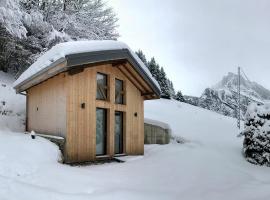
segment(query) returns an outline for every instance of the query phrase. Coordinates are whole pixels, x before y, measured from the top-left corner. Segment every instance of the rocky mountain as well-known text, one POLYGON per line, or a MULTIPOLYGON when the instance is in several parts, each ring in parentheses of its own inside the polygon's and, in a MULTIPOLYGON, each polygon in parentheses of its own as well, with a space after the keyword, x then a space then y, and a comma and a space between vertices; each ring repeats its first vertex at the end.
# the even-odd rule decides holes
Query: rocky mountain
MULTIPOLYGON (((200 97, 186 96, 185 97, 186 102, 191 104, 197 106, 210 110, 217 112, 224 115, 233 117, 237 117, 236 109, 238 100, 237 90, 238 80, 238 76, 235 74, 230 72, 225 76, 224 76, 222 80, 211 88, 206 88, 203 93, 200 97)), ((270 91, 262 86, 255 82, 250 81, 241 76, 240 79, 241 85, 240 83, 241 99, 241 115, 242 119, 246 111, 247 107, 251 102, 255 102, 261 104, 266 101, 270 101, 270 91)))

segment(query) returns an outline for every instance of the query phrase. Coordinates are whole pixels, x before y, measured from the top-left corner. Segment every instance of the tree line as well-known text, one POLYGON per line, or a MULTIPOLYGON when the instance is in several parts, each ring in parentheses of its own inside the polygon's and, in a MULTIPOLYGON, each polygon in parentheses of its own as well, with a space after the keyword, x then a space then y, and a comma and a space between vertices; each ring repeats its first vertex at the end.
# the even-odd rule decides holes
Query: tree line
MULTIPOLYGON (((1 0, 0 7, 0 70, 12 74, 17 77, 23 72, 42 54, 56 44, 67 41, 86 40, 116 40, 119 36, 117 29, 117 24, 118 18, 110 6, 109 8, 104 0, 1 0)), ((137 54, 148 68, 161 87, 162 98, 172 98, 180 101, 184 101, 181 91, 175 92, 172 81, 167 76, 163 67, 158 64, 153 56, 149 62, 145 56, 140 49, 137 54)))
POLYGON ((167 76, 165 72, 163 67, 159 65, 154 57, 151 58, 150 61, 147 60, 145 55, 142 50, 138 50, 136 53, 141 60, 147 67, 151 73, 154 78, 156 79, 160 86, 161 90, 161 97, 164 98, 171 99, 175 99, 179 101, 184 102, 185 100, 181 92, 182 91, 177 91, 176 93, 172 82, 167 76))
POLYGON ((0 70, 11 73, 17 77, 25 70, 42 54, 56 44, 61 42, 81 40, 116 40, 119 36, 117 29, 117 23, 118 19, 113 11, 111 7, 107 6, 104 0, 1 0, 0 5, 0 70))

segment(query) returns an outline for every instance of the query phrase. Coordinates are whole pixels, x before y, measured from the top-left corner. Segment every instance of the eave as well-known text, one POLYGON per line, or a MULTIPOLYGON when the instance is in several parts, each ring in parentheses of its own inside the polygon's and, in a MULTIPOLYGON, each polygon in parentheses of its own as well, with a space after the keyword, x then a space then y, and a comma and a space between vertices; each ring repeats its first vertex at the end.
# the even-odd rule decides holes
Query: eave
POLYGON ((92 52, 82 53, 67 55, 63 58, 57 60, 47 67, 40 71, 36 74, 34 76, 30 77, 18 85, 14 87, 17 93, 23 92, 29 88, 42 82, 58 74, 75 68, 75 67, 87 65, 88 66, 93 64, 107 63, 128 62, 150 87, 153 91, 153 93, 158 99, 160 96, 160 90, 149 76, 140 65, 137 61, 131 54, 128 49, 119 49, 117 50, 108 50, 92 52))

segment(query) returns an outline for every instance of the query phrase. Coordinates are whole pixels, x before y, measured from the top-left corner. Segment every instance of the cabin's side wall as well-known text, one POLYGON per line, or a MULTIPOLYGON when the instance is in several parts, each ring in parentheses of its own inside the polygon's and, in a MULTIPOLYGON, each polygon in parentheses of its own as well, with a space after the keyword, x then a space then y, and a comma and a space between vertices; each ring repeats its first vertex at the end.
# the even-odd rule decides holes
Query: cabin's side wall
POLYGON ((124 153, 129 154, 144 154, 144 116, 143 103, 144 99, 141 93, 117 67, 113 67, 110 63, 106 65, 92 66, 84 69, 84 71, 73 75, 67 75, 67 136, 65 154, 65 158, 66 162, 80 162, 84 161, 95 160, 96 156, 96 107, 107 109, 107 156, 114 156, 114 119, 115 111, 122 111, 124 114, 124 153), (106 101, 96 100, 96 75, 98 72, 103 73, 108 75, 108 91, 109 99, 106 101), (125 99, 126 100, 125 105, 115 104, 115 80, 116 78, 124 81, 125 99), (80 107, 84 102, 85 108, 80 107))
POLYGON ((66 133, 66 103, 65 82, 65 78, 66 74, 62 73, 27 90, 27 131, 33 130, 39 133, 48 134, 65 137, 66 133))
POLYGON ((130 155, 139 155, 144 153, 144 101, 139 90, 131 83, 127 80, 128 83, 126 87, 127 95, 127 100, 126 98, 127 103, 126 116, 126 136, 127 134, 126 142, 127 146, 126 149, 126 153, 130 155))

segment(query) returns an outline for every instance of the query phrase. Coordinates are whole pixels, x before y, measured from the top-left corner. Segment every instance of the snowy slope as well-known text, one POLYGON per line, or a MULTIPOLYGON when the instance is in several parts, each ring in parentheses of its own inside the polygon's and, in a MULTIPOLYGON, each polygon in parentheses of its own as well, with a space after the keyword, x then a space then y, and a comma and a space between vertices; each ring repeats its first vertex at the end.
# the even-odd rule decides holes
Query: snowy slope
POLYGON ((218 200, 239 199, 249 200, 268 199, 270 195, 270 168, 256 166, 247 162, 241 154, 242 140, 236 137, 238 133, 235 120, 204 109, 175 101, 160 99, 162 100, 145 101, 145 118, 166 122, 171 126, 174 135, 182 136, 189 141, 184 144, 172 143, 168 145, 145 145, 145 156, 126 157, 127 163, 114 163, 92 166, 71 167, 57 162, 59 151, 56 146, 43 139, 32 140, 29 135, 0 131, 0 199, 24 200, 71 199, 127 199, 131 200, 146 199, 193 199, 218 200))
POLYGON ((11 130, 18 131, 23 131, 24 129, 25 117, 25 96, 18 94, 17 95, 12 87, 12 83, 14 82, 14 78, 10 75, 1 71, 0 72, 0 127, 4 127, 11 130))

